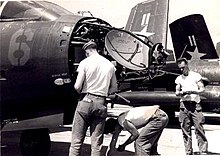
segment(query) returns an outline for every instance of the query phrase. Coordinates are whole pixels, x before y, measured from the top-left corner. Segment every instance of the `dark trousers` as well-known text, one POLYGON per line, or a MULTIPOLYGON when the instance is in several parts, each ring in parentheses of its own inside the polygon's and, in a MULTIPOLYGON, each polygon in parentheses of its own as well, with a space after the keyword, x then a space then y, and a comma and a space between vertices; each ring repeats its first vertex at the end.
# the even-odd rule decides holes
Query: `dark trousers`
POLYGON ((184 143, 185 149, 186 154, 193 154, 192 141, 191 127, 194 126, 195 128, 195 133, 198 143, 198 145, 200 152, 207 152, 208 148, 208 143, 207 139, 205 135, 204 127, 203 126, 205 119, 202 113, 202 109, 200 104, 192 101, 184 101, 180 103, 180 109, 179 118, 180 124, 183 134, 184 143))

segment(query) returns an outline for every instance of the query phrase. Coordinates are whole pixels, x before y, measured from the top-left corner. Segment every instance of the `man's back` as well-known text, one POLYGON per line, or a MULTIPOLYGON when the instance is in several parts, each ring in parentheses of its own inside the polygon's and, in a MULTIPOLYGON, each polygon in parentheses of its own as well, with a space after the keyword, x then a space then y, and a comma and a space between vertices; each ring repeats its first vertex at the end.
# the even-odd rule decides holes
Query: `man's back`
POLYGON ((124 115, 123 114, 119 116, 118 120, 120 125, 123 127, 123 124, 124 120, 127 120, 131 122, 136 128, 140 128, 141 127, 146 125, 144 124, 147 124, 149 120, 153 115, 156 111, 157 109, 158 111, 159 107, 158 105, 152 105, 154 106, 149 106, 137 107, 133 108, 130 110, 124 115))
POLYGON ((93 54, 93 55, 85 59, 81 62, 78 70, 83 70, 84 73, 85 71, 85 81, 84 81, 82 93, 87 93, 85 92, 93 93, 98 95, 107 96, 108 91, 110 83, 111 78, 115 71, 115 69, 113 65, 110 61, 103 57, 98 54, 93 54), (84 68, 82 69, 79 68, 84 68))

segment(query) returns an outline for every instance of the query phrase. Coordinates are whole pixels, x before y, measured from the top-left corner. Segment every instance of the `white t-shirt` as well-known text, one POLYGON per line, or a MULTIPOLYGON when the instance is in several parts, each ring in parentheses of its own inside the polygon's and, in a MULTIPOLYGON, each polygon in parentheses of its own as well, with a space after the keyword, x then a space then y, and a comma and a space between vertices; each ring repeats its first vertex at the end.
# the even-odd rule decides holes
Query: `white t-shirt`
MULTIPOLYGON (((178 86, 178 83, 181 87, 182 91, 197 91, 199 90, 198 85, 197 83, 202 79, 201 75, 198 73, 191 71, 189 71, 189 75, 187 76, 181 75, 176 78, 175 82, 178 86)), ((180 101, 194 101, 198 103, 200 102, 200 96, 197 94, 186 94, 185 96, 181 97, 180 101)))
POLYGON ((113 64, 108 60, 102 56, 98 54, 94 54, 90 56, 81 61, 77 69, 78 72, 84 72, 85 76, 85 80, 83 84, 82 93, 92 93, 97 95, 106 96, 108 95, 108 91, 109 89, 110 83, 112 76, 116 70, 113 64))

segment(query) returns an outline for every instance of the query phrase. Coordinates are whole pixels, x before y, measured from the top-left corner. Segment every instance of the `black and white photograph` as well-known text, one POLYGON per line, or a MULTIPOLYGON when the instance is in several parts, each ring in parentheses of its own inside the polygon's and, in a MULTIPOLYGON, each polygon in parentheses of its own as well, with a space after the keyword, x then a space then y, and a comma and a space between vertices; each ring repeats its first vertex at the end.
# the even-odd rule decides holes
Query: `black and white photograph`
POLYGON ((220 21, 220 0, 91 0, 10 0, 8 1, 0 1, 0 114, 1 126, 0 135, 0 156, 160 156, 205 155, 220 155, 220 21))

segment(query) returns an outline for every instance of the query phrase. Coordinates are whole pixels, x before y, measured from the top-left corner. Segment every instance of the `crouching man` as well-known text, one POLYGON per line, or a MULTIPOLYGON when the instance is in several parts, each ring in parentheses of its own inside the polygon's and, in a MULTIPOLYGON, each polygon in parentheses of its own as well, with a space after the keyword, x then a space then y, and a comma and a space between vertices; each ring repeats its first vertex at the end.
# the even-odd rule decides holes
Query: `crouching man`
POLYGON ((107 153, 107 155, 114 155, 116 149, 115 145, 116 147, 117 140, 121 131, 124 130, 128 131, 131 134, 129 138, 122 144, 117 148, 117 151, 124 151, 126 146, 135 141, 134 146, 135 144, 135 152, 137 156, 159 155, 157 151, 158 141, 161 135, 163 130, 166 126, 168 123, 168 117, 166 113, 160 109, 158 105, 153 105, 155 106, 150 106, 136 107, 129 110, 120 114, 117 119, 115 119, 111 118, 106 121, 105 125, 105 129, 104 134, 112 133, 112 139, 109 146, 107 153), (137 130, 140 129, 140 132, 137 130))

